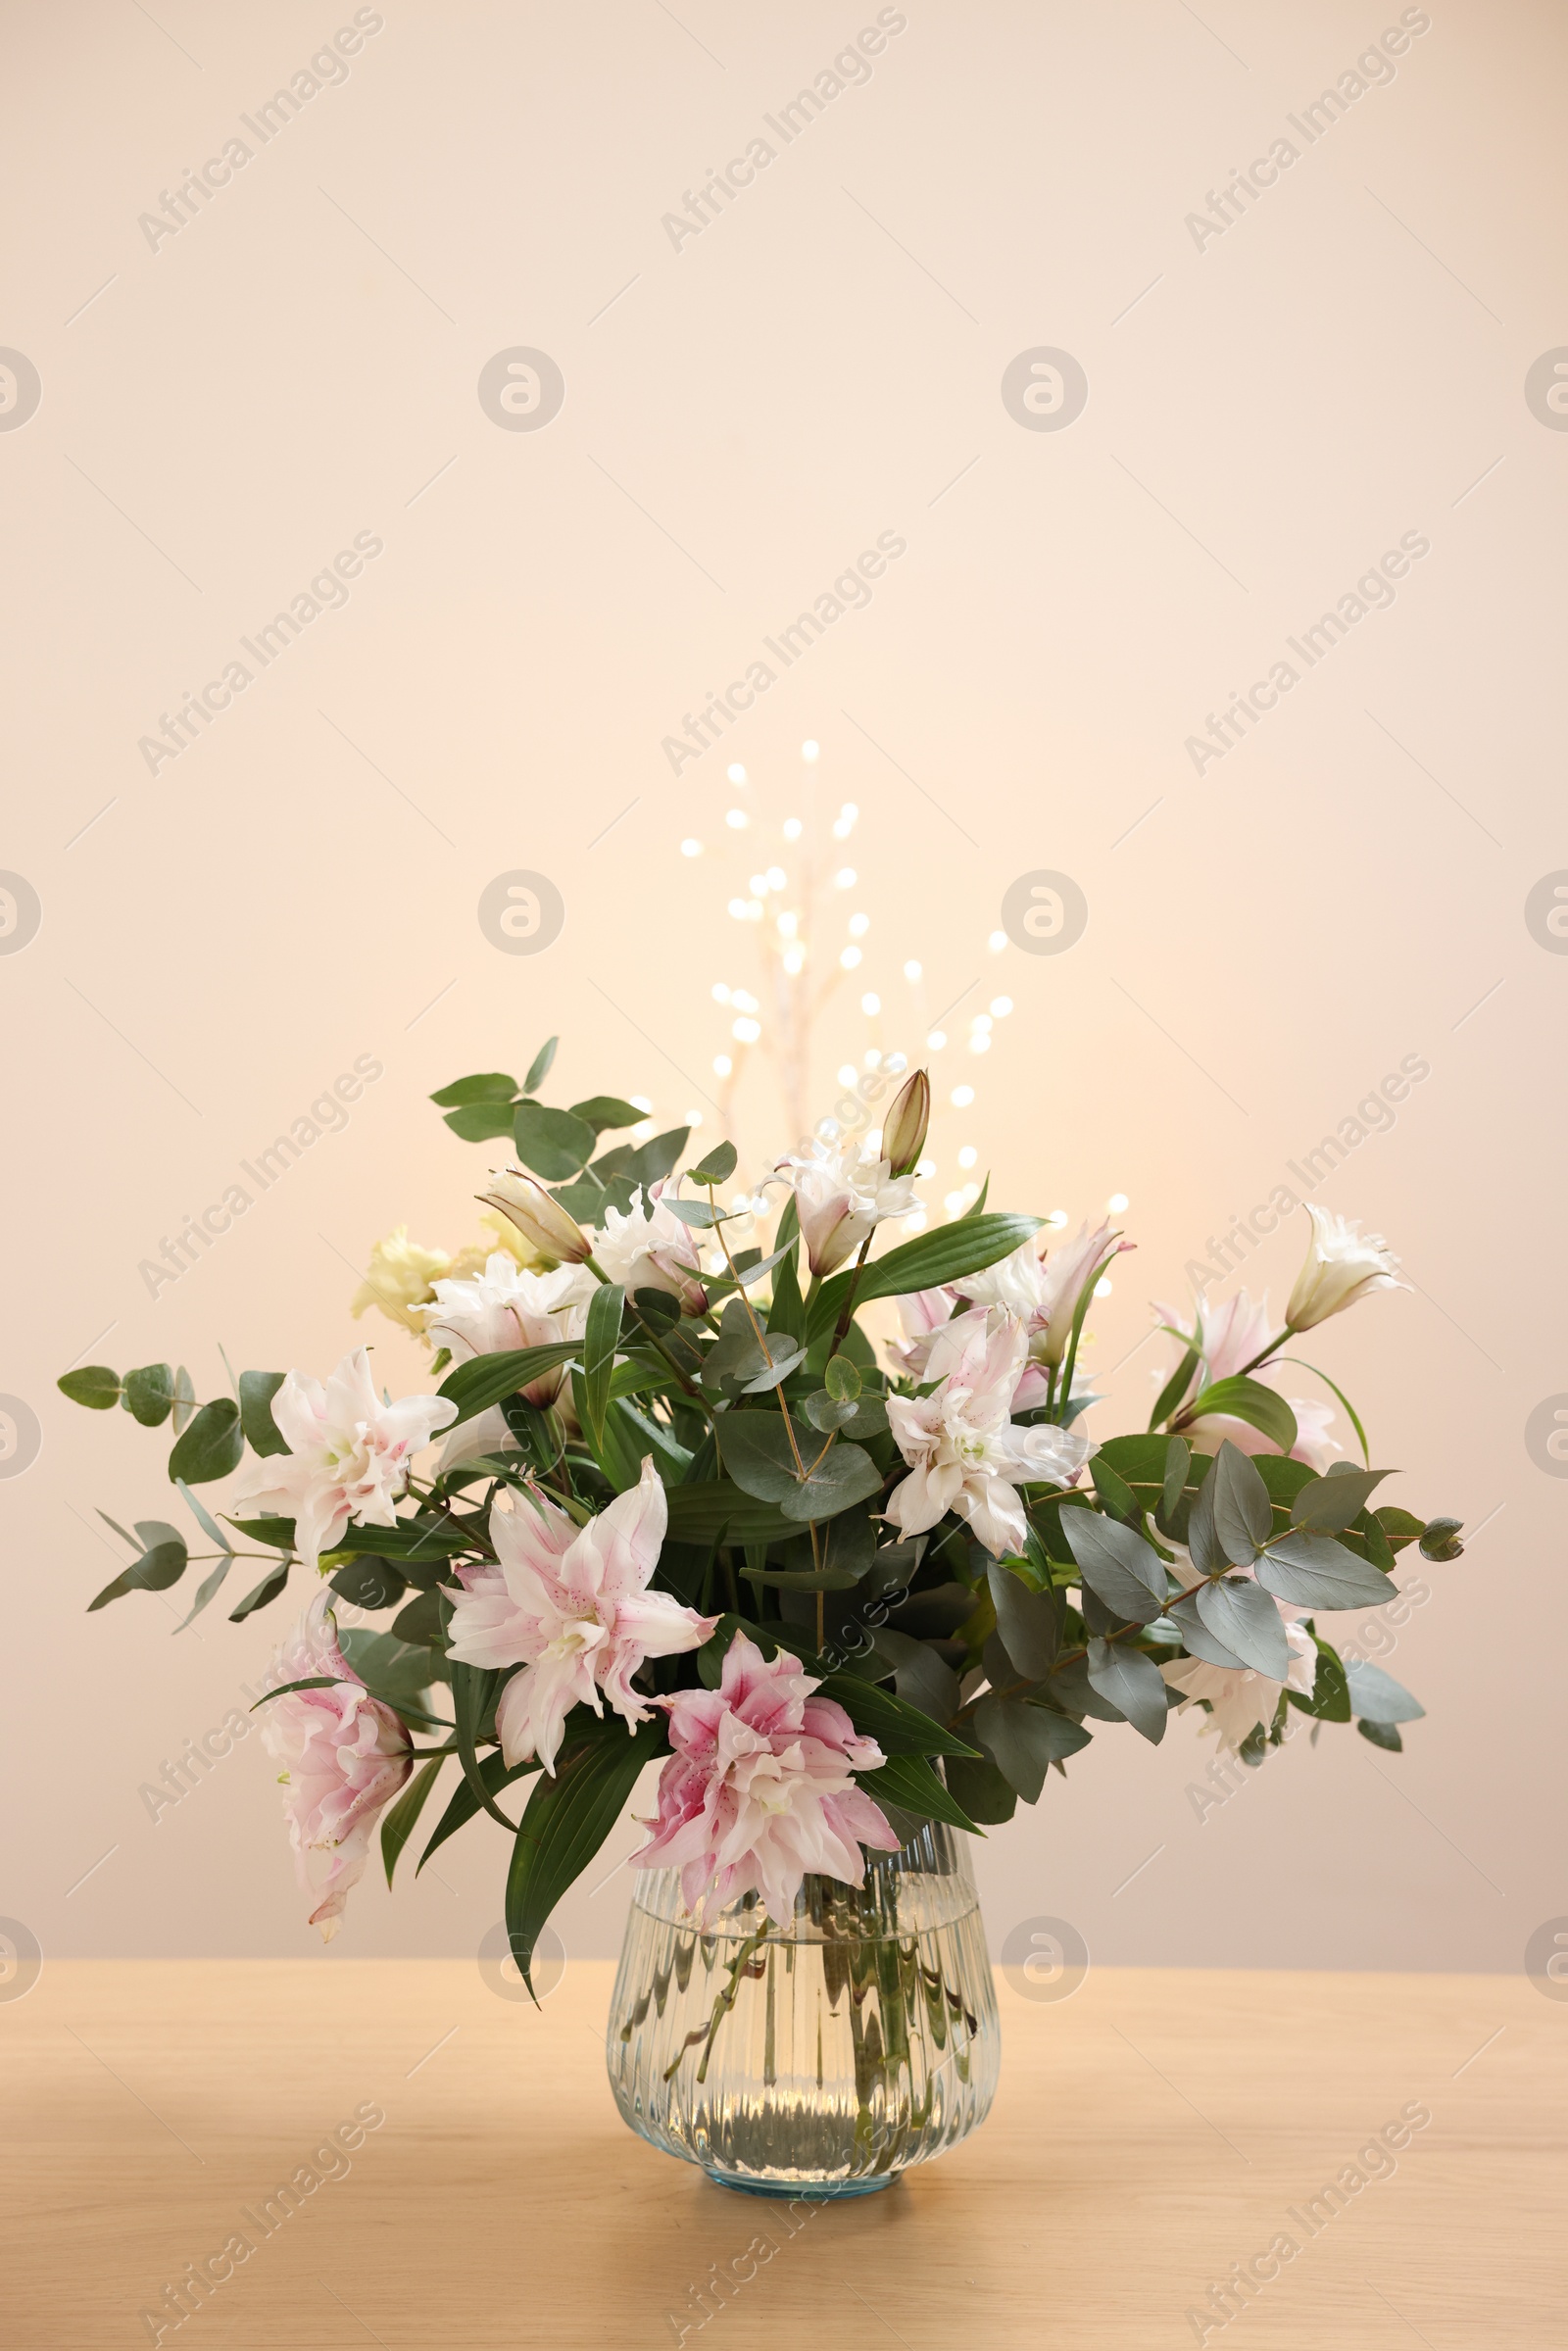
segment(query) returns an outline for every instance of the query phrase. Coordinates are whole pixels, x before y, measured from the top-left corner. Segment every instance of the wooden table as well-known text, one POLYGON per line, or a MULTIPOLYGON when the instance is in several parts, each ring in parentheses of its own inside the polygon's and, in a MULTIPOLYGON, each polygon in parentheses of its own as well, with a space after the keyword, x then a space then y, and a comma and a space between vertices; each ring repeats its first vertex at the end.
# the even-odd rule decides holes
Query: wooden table
POLYGON ((1004 2079, 991 2122, 964 2145, 876 2197, 799 2212, 726 2191, 629 2135, 611 2105, 599 2045, 612 1970, 574 1962, 540 2015, 488 1989, 473 1964, 356 1961, 61 1963, 0 2012, 4 2095, 6 2351, 102 2351, 155 2339, 144 2310, 158 2311, 163 2344, 228 2351, 429 2350, 654 2351, 654 2346, 906 2346, 907 2351, 1178 2346, 1199 2340, 1346 2351, 1542 2350, 1568 2340, 1563 2248, 1568 2012, 1521 1979, 1097 1970, 1068 2001, 1032 2001, 1004 1983, 1004 2079), (209 2257, 221 2279, 178 2327, 164 2290, 209 2257), (1251 2263, 1252 2296, 1227 2324, 1207 2293, 1251 2263), (1363 2153, 1389 2124, 1403 2151, 1363 2153), (221 2250, 238 2231, 255 2242, 241 2262, 221 2250))

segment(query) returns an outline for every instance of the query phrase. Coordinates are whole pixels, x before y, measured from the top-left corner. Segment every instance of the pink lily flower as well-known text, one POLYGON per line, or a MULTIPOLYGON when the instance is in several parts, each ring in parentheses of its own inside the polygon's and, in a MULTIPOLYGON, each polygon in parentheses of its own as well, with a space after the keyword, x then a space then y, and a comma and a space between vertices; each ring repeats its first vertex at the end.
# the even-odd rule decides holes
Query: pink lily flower
POLYGON ((717 1622, 648 1587, 668 1524, 664 1491, 649 1455, 643 1461, 640 1482, 580 1528, 544 1494, 532 1494, 508 1512, 493 1506, 489 1526, 499 1562, 457 1569, 465 1593, 455 1602, 450 1625, 451 1655, 476 1668, 521 1666, 501 1690, 496 1715, 497 1735, 509 1768, 537 1754, 545 1770, 553 1773, 569 1710, 581 1702, 602 1716, 601 1694, 631 1729, 652 1717, 630 1681, 646 1659, 694 1649, 710 1637, 717 1622))
POLYGON ((858 1736, 843 1707, 811 1694, 820 1685, 783 1650, 769 1663, 749 1637, 737 1632, 725 1657, 719 1689, 683 1690, 657 1702, 668 1711, 672 1756, 662 1769, 651 1841, 633 1857, 634 1866, 679 1868, 683 1899, 701 1925, 712 1911, 752 1888, 761 1893, 767 1916, 777 1925, 790 1918, 806 1874, 825 1875, 858 1887, 865 1877, 861 1845, 892 1852, 901 1842, 880 1808, 855 1781, 854 1772, 878 1770, 886 1759, 875 1741, 858 1736))
POLYGON ((278 1776, 285 1790, 285 1811, 300 1885, 316 1898, 309 1920, 330 1941, 339 1929, 348 1894, 364 1873, 377 1817, 407 1780, 413 1764, 405 1726, 393 1710, 369 1694, 340 1651, 325 1591, 318 1594, 270 1667, 270 1688, 318 1676, 337 1676, 331 1687, 288 1691, 261 1708, 259 1718, 264 1747, 282 1767, 278 1776), (327 1855, 324 1873, 313 1868, 315 1856, 327 1855))

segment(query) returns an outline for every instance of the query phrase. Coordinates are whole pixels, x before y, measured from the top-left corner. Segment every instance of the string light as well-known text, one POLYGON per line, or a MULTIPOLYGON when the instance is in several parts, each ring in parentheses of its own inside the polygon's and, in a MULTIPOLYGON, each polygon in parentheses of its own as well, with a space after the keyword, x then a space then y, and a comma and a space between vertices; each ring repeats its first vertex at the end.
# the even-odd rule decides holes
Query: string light
POLYGON ((861 950, 857 946, 851 945, 842 950, 839 958, 840 966, 848 971, 858 967, 862 959, 861 950))
POLYGON ((973 1087, 966 1085, 960 1085, 953 1089, 950 1098, 951 1105, 956 1108, 965 1108, 971 1105, 975 1098, 973 1087))
POLYGON ((860 998, 860 1009, 868 1016, 876 1016, 881 1011, 881 1001, 879 996, 873 992, 868 992, 860 998))
POLYGON ((725 822, 732 830, 744 830, 749 826, 750 818, 747 810, 733 808, 726 811, 725 822))
POLYGON ((989 936, 988 943, 991 952, 1000 954, 1004 950, 1008 943, 1007 935, 1004 930, 993 931, 989 936))
POLYGON ((918 960, 909 959, 904 965, 903 970, 905 978, 911 983, 919 981, 922 976, 922 966, 918 960))
POLYGON ((687 858, 693 858, 699 857, 703 854, 703 844, 695 838, 685 838, 680 844, 680 854, 687 858))
POLYGON ((1110 1213, 1119 1214, 1126 1210, 1130 1204, 1128 1196, 1119 1192, 1111 1195, 1107 1202, 1107 1207, 1110 1213))

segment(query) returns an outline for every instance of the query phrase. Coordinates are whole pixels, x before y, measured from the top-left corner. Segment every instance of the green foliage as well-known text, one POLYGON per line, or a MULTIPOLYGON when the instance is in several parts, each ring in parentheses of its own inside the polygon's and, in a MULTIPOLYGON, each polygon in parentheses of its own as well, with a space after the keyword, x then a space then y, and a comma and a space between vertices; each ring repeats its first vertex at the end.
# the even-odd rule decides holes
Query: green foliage
POLYGON ((838 1273, 822 1284, 809 1323, 812 1337, 832 1330, 852 1291, 858 1307, 877 1298, 895 1297, 941 1286, 998 1261, 1038 1231, 1043 1220, 1034 1216, 994 1213, 945 1223, 899 1245, 861 1268, 858 1281, 851 1272, 838 1273))
POLYGON ((821 1678, 821 1694, 843 1706, 859 1734, 874 1739, 887 1755, 941 1755, 951 1757, 973 1757, 977 1750, 957 1733, 944 1728, 921 1710, 878 1685, 841 1671, 830 1671, 821 1678))
POLYGON ((596 1134, 607 1129, 617 1129, 637 1125, 644 1115, 635 1105, 616 1097, 600 1095, 570 1105, 570 1115, 590 1126, 596 1134))
MULTIPOLYGON (((418 1865, 420 1871, 436 1849, 483 1808, 480 1794, 465 1778, 456 1788, 436 1829, 425 1847, 418 1865)), ((541 1769, 537 1756, 509 1768, 497 1749, 486 1756, 480 1767, 480 1777, 484 1790, 491 1798, 497 1797, 505 1787, 541 1769)))
POLYGON ((1018 1796, 991 1755, 983 1753, 974 1760, 951 1759, 945 1766, 950 1791, 974 1822, 988 1826, 1001 1825, 1013 1818, 1018 1796))
POLYGON ((1198 1615, 1216 1640, 1245 1665, 1277 1680, 1283 1680, 1292 1660, 1283 1619, 1266 1590, 1248 1578, 1227 1578, 1204 1583, 1194 1595, 1198 1615))
POLYGON ((506 1886, 505 1916, 511 1953, 531 1992, 531 1961, 538 1936, 558 1900, 593 1859, 615 1825, 644 1764, 662 1750, 662 1727, 650 1721, 628 1738, 624 1725, 613 1717, 601 1733, 560 1756, 555 1777, 540 1776, 517 1829, 506 1886))
POLYGON ((483 1412, 548 1372, 582 1356, 582 1341, 564 1341, 526 1348, 481 1355, 449 1371, 437 1393, 458 1404, 455 1428, 483 1412))
POLYGON ((416 1826, 426 1799, 432 1791, 445 1757, 437 1755, 422 1762, 397 1800, 383 1817, 380 1835, 381 1850, 388 1887, 392 1885, 396 1864, 416 1826))
POLYGON ((244 1436, 240 1419, 240 1405, 231 1398, 225 1396, 203 1405, 175 1443, 170 1456, 168 1475, 172 1482, 194 1485, 217 1481, 230 1474, 238 1465, 244 1452, 244 1436))
POLYGON ((1250 1566, 1272 1532, 1272 1507, 1267 1489, 1250 1457, 1228 1440, 1222 1444, 1212 1469, 1214 1529, 1220 1547, 1233 1566, 1250 1566))
POLYGON ((1144 1737, 1156 1745, 1163 1737, 1167 1719, 1167 1688, 1156 1666, 1142 1650, 1096 1638, 1088 1642, 1088 1681, 1098 1694, 1116 1709, 1144 1737))
POLYGON ((610 1385, 620 1334, 625 1295, 620 1287, 612 1284, 600 1287, 589 1300, 581 1355, 583 1370, 582 1388, 588 1426, 596 1440, 602 1445, 610 1396, 610 1385))
POLYGON ((996 1613, 998 1635, 1017 1674, 1026 1681, 1042 1682, 1052 1673, 1060 1644, 1060 1608, 1054 1591, 1034 1591, 1006 1564, 993 1564, 988 1571, 988 1584, 996 1613))
POLYGON ((914 1818, 938 1821, 982 1835, 976 1824, 924 1757, 903 1752, 889 1755, 880 1769, 855 1774, 858 1784, 878 1802, 887 1801, 914 1818))
POLYGON ((56 1386, 71 1399, 90 1409, 111 1410, 122 1398, 122 1385, 119 1375, 106 1366, 85 1366, 68 1372, 59 1378, 56 1386))
POLYGON ((161 1363, 132 1370, 125 1375, 121 1402, 142 1426, 152 1427, 161 1425, 172 1413, 174 1398, 174 1374, 172 1365, 161 1363))
POLYGON ((428 1099, 437 1106, 446 1109, 478 1103, 499 1102, 510 1104, 520 1091, 515 1080, 508 1074, 491 1072, 474 1075, 456 1081, 432 1094, 428 1099))
POLYGON ((516 1107, 512 1128, 518 1160, 550 1184, 568 1180, 584 1167, 596 1147, 595 1127, 567 1111, 525 1102, 516 1107))
POLYGON ((240 1623, 278 1597, 287 1585, 293 1558, 286 1558, 268 1572, 229 1614, 229 1622, 240 1623))
POLYGON ((1344 1667, 1350 1706, 1357 1717, 1386 1725, 1392 1725, 1423 1718, 1426 1710, 1410 1692, 1376 1664, 1359 1660, 1347 1660, 1344 1667))
POLYGON ((1061 1527, 1084 1582, 1120 1622, 1147 1623, 1163 1613, 1167 1590, 1166 1569, 1152 1544, 1129 1528, 1085 1509, 1073 1508, 1061 1512, 1061 1527))
POLYGON ((134 1590, 161 1591, 171 1588, 182 1576, 189 1557, 186 1544, 178 1530, 162 1521, 139 1521, 134 1529, 141 1545, 139 1555, 90 1601, 90 1613, 134 1590))
POLYGON ((1281 1599, 1299 1605, 1332 1609, 1381 1605, 1394 1595, 1384 1575, 1328 1536, 1301 1532, 1275 1539, 1257 1569, 1258 1584, 1281 1599))
POLYGON ((990 1693, 981 1700, 974 1717, 976 1732, 1006 1782, 1028 1803, 1038 1802, 1050 1765, 1077 1751, 1090 1742, 1091 1735, 1065 1716, 1022 1700, 990 1693))
POLYGON ((1236 1375, 1204 1389, 1185 1409, 1184 1418, 1191 1421, 1215 1415, 1241 1419, 1257 1428, 1288 1455, 1298 1441, 1297 1421, 1288 1403, 1273 1390, 1245 1375, 1236 1375))
POLYGON ((1361 1511, 1372 1492, 1390 1473, 1386 1471, 1356 1470, 1347 1464, 1335 1463, 1327 1475, 1310 1480, 1296 1496, 1291 1509, 1291 1526, 1310 1532, 1334 1535, 1348 1527, 1361 1511))
POLYGON ((348 1604, 370 1611, 396 1604, 410 1587, 397 1564, 379 1555, 368 1554, 348 1561, 333 1572, 329 1579, 332 1590, 348 1604))
POLYGON ((738 1161, 738 1154, 732 1142, 724 1141, 714 1146, 706 1155, 700 1164, 690 1171, 688 1180, 698 1187, 714 1188, 727 1182, 733 1174, 738 1161))
POLYGON ((871 1457, 856 1445, 798 1435, 793 1447, 781 1414, 761 1411, 728 1412, 719 1420, 717 1433, 723 1464, 736 1484, 757 1498, 776 1504, 788 1520, 825 1520, 881 1491, 882 1474, 871 1457))

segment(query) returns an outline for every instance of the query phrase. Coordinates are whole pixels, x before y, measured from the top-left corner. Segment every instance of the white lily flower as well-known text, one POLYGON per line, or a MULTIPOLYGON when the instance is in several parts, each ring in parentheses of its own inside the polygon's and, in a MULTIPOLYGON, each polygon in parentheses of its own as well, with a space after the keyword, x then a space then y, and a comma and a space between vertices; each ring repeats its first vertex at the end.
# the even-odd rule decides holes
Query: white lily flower
MULTIPOLYGON (((425 1307, 426 1335, 437 1347, 446 1347, 458 1364, 481 1355, 525 1348, 584 1335, 587 1304, 597 1285, 584 1265, 563 1265, 543 1275, 520 1268, 512 1254, 498 1249, 488 1257, 483 1272, 468 1279, 444 1279, 434 1282, 435 1302, 425 1307)), ((544 1408, 554 1401, 565 1373, 562 1366, 521 1391, 529 1402, 544 1408)))
POLYGON ((780 1162, 780 1168, 793 1167, 797 1210, 812 1276, 830 1275, 853 1254, 884 1219, 908 1214, 915 1206, 913 1173, 894 1176, 891 1161, 860 1144, 848 1142, 838 1149, 818 1143, 809 1155, 780 1162))
POLYGON ((1306 1203, 1313 1229, 1306 1257, 1288 1303, 1286 1323, 1293 1332, 1312 1328, 1374 1290, 1410 1288, 1396 1279, 1398 1262, 1380 1236, 1361 1235, 1359 1225, 1316 1204, 1306 1203))
POLYGON ((701 1314, 707 1308, 707 1293, 700 1278, 701 1264, 696 1234, 662 1202, 663 1182, 651 1186, 645 1205, 641 1187, 632 1193, 629 1211, 623 1214, 612 1206, 606 1208, 604 1225, 594 1234, 593 1249, 596 1262, 611 1281, 621 1284, 629 1298, 639 1289, 655 1289, 678 1298, 687 1314, 701 1314))
POLYGON ((1075 1315, 1086 1285, 1095 1277, 1104 1257, 1135 1245, 1113 1241, 1108 1218, 1092 1233, 1085 1223, 1076 1238, 1043 1256, 1032 1239, 994 1265, 960 1278, 954 1286, 976 1305, 1001 1309, 1019 1320, 1027 1333, 1029 1354, 1035 1363, 1057 1369, 1064 1358, 1075 1315))
POLYGON ((1013 1481, 1065 1483, 1083 1467, 1094 1447, 1088 1435, 1074 1428, 1014 1426, 1010 1417, 1013 1396, 1026 1364, 1026 1341, 1019 1323, 979 1310, 964 1319, 970 1331, 958 1361, 932 1395, 918 1398, 889 1397, 887 1407, 892 1434, 912 1473, 890 1493, 884 1515, 906 1536, 928 1531, 950 1510, 960 1514, 995 1557, 1021 1549, 1027 1529, 1023 1505, 1013 1481))

